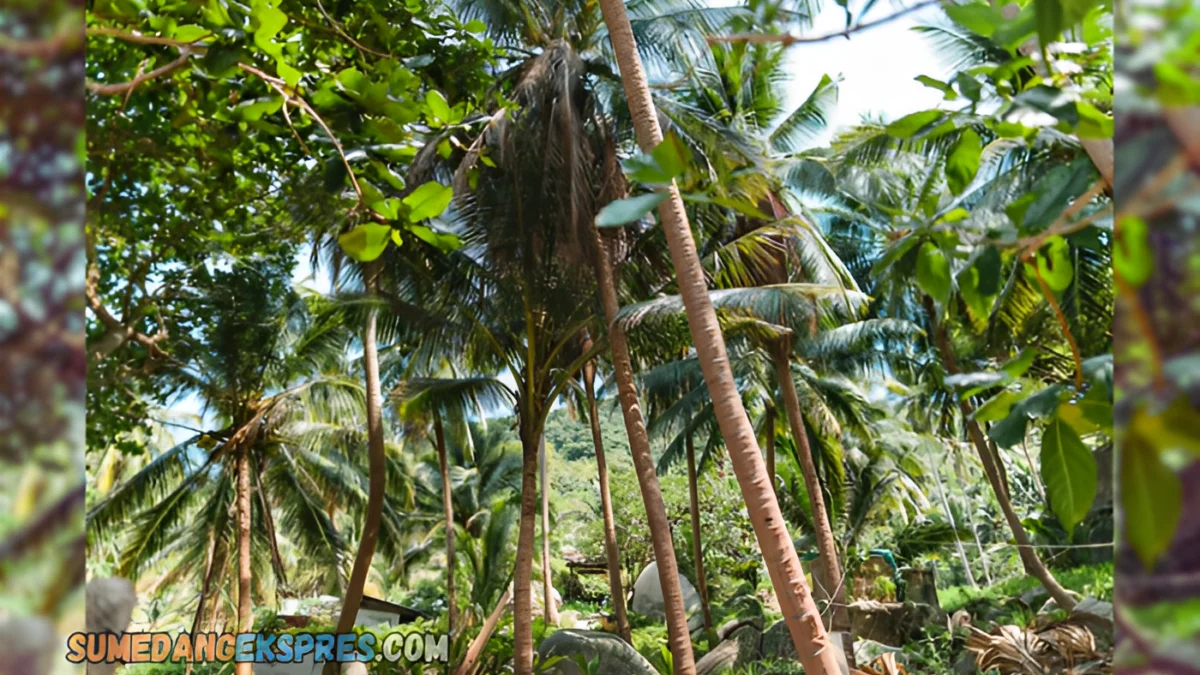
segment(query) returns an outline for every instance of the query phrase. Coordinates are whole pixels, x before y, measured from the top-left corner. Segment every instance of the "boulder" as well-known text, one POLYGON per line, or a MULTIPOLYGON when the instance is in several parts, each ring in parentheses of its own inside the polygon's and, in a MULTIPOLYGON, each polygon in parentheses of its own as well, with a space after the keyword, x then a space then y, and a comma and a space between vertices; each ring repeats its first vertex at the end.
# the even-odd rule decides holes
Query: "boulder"
POLYGON ((853 632, 857 637, 900 648, 908 641, 917 637, 926 625, 939 622, 938 616, 934 609, 928 605, 908 602, 904 603, 881 603, 870 601, 850 603, 849 611, 853 632))
POLYGON ((739 628, 745 625, 751 625, 761 632, 763 627, 763 621, 761 617, 751 617, 747 618, 736 618, 728 621, 716 630, 718 640, 726 640, 739 628))
POLYGON ((96 578, 87 584, 85 593, 86 611, 86 624, 88 632, 102 632, 123 633, 128 628, 137 599, 133 584, 128 579, 118 578, 96 578))
POLYGON ((1113 621, 1114 617, 1113 611, 1113 604, 1089 596, 1080 601, 1073 610, 1073 614, 1085 614, 1102 618, 1113 621))
MULTIPOLYGON (((656 561, 652 562, 641 571, 634 583, 632 597, 629 604, 630 610, 644 616, 661 620, 665 619, 663 595, 656 561)), ((702 624, 703 618, 697 614, 701 604, 699 594, 691 583, 680 573, 679 579, 685 610, 689 618, 689 629, 694 630, 702 624)))
POLYGON ((761 658, 760 648, 762 633, 753 623, 746 623, 735 629, 729 637, 720 643, 696 663, 696 675, 715 675, 730 669, 738 668, 757 661, 761 658))
MULTIPOLYGON (((41 617, 25 617, 0 619, 0 654, 4 654, 0 661, 0 675, 50 675, 62 660, 64 651, 53 622, 41 617)), ((115 663, 111 669, 115 670, 115 663)))
MULTIPOLYGON (((1038 613, 1040 615, 1051 614, 1059 609, 1057 602, 1052 598, 1044 603, 1038 613)), ((1082 596, 1073 591, 1067 590, 1067 594, 1074 599, 1077 603, 1082 600, 1082 596)))
POLYGON ((538 655, 543 660, 555 656, 564 657, 542 672, 548 675, 584 675, 576 660, 580 656, 587 664, 599 659, 599 672, 608 675, 658 675, 653 666, 631 646, 616 635, 604 632, 569 629, 562 629, 553 633, 542 641, 538 648, 538 655))
MULTIPOLYGON (((86 585, 85 594, 87 631, 93 633, 109 632, 118 634, 123 633, 128 629, 137 600, 135 587, 129 580, 122 578, 95 578, 86 585)), ((119 664, 113 663, 87 664, 86 672, 90 675, 110 675, 115 672, 119 664)))
POLYGON ((764 659, 773 660, 796 660, 798 656, 789 631, 785 622, 781 619, 773 624, 762 634, 761 652, 764 659))

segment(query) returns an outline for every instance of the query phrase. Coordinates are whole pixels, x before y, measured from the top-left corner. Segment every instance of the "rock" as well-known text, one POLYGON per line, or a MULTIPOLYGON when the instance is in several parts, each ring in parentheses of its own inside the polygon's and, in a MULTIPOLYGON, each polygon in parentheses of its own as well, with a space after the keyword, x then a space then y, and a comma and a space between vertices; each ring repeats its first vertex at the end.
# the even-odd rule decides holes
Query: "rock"
POLYGON ((785 622, 781 619, 770 626, 763 634, 760 649, 764 659, 771 660, 783 660, 787 659, 794 660, 798 658, 791 636, 785 622))
POLYGON ((581 656, 586 663, 599 659, 599 672, 608 675, 658 675, 653 666, 631 646, 617 636, 605 632, 563 629, 550 634, 538 647, 538 654, 543 660, 556 655, 565 657, 542 672, 548 675, 584 675, 575 658, 581 656))
POLYGON ((938 618, 933 608, 928 605, 908 602, 904 603, 881 603, 869 601, 851 603, 849 611, 853 632, 857 637, 900 648, 905 642, 918 636, 925 625, 938 622, 938 618))
POLYGON ((860 639, 855 640, 855 659, 858 664, 869 665, 885 654, 896 654, 897 662, 904 666, 904 653, 902 648, 887 645, 867 639, 860 639))
MULTIPOLYGON (((0 661, 0 675, 50 675, 63 658, 60 642, 53 624, 47 619, 39 617, 0 619, 0 654, 4 654, 0 661)), ((115 670, 115 663, 108 672, 115 670)))
POLYGON ((1041 606, 1049 598, 1049 594, 1042 586, 1038 585, 1022 594, 1019 598, 1030 608, 1041 606))
POLYGON ((716 630, 718 640, 726 640, 739 628, 745 625, 751 625, 761 632, 763 625, 763 621, 761 617, 751 617, 747 618, 738 618, 732 619, 721 626, 716 630))
POLYGON ((729 669, 738 668, 757 661, 761 658, 760 647, 762 636, 761 631, 751 623, 746 623, 735 629, 731 635, 696 663, 696 675, 715 675, 729 669))
POLYGON ((559 626, 562 628, 574 628, 578 625, 580 616, 578 612, 573 610, 560 612, 559 619, 559 626))
MULTIPOLYGON (((128 629, 137 600, 135 587, 129 580, 122 578, 96 578, 87 584, 85 594, 87 631, 94 633, 108 632, 120 634, 128 629)), ((111 675, 119 664, 112 663, 87 664, 87 675, 111 675)))
POLYGON ((1114 616, 1113 611, 1113 604, 1089 596, 1080 601, 1073 610, 1073 614, 1085 614, 1100 617, 1113 622, 1114 616))
MULTIPOLYGON (((1052 598, 1047 600, 1038 613, 1040 615, 1049 614, 1059 610, 1057 602, 1052 598)), ((1067 594, 1078 602, 1079 602, 1083 599, 1079 594, 1069 590, 1067 590, 1067 594)))
POLYGON ((123 633, 128 628, 137 599, 133 584, 128 579, 118 578, 97 578, 87 584, 85 593, 87 613, 86 624, 88 632, 102 632, 123 633))
POLYGON ((955 675, 975 675, 979 672, 977 667, 975 654, 968 650, 964 649, 956 655, 952 666, 952 670, 955 675))
MULTIPOLYGON (((657 562, 651 562, 638 576, 633 587, 633 593, 629 606, 630 610, 651 618, 665 619, 664 604, 657 562)), ((699 594, 690 582, 680 573, 679 579, 685 610, 690 617, 698 611, 701 605, 699 594)), ((692 628, 692 621, 689 620, 689 628, 692 628)))
POLYGON ((728 640, 720 643, 703 657, 696 662, 696 675, 715 675, 736 667, 739 648, 738 642, 728 640))

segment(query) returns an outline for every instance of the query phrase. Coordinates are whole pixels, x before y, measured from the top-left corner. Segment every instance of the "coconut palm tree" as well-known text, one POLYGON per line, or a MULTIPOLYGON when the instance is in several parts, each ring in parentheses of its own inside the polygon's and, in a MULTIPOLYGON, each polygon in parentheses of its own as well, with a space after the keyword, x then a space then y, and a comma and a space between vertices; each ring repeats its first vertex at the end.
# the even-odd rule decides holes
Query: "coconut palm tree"
MULTIPOLYGON (((90 538, 95 546, 116 535, 121 541, 117 572, 130 577, 151 565, 174 564, 170 579, 176 581, 201 571, 201 590, 193 629, 199 630, 206 618, 205 608, 236 560, 236 630, 252 629, 252 579, 256 566, 260 574, 273 573, 278 590, 290 588, 282 552, 287 544, 299 548, 306 563, 301 569, 320 568, 324 585, 340 584, 345 543, 335 523, 335 514, 344 508, 359 509, 365 473, 354 451, 363 441, 363 389, 346 374, 345 349, 352 338, 336 307, 320 297, 302 295, 289 288, 290 258, 236 262, 231 268, 196 272, 186 290, 198 307, 194 315, 179 318, 183 331, 169 367, 156 376, 166 397, 191 396, 199 400, 214 425, 195 434, 162 454, 113 489, 87 514, 90 538), (275 508, 285 517, 276 521, 275 508)), ((407 526, 394 514, 389 520, 391 546, 407 526)))
POLYGON ((448 605, 448 632, 453 640, 456 626, 457 598, 455 587, 455 541, 457 537, 454 504, 454 487, 451 475, 451 458, 448 450, 444 420, 449 420, 455 430, 463 432, 468 443, 472 440, 466 428, 468 416, 477 411, 481 416, 485 411, 513 403, 512 392, 502 383, 492 378, 482 377, 455 378, 452 367, 445 367, 443 378, 415 378, 403 380, 393 389, 393 397, 397 400, 400 417, 410 422, 408 437, 416 436, 414 427, 432 426, 432 441, 437 459, 446 552, 446 581, 448 605))
MULTIPOLYGON (((807 671, 817 674, 830 674, 838 669, 822 625, 816 619, 816 608, 804 578, 800 562, 784 524, 753 431, 737 391, 720 330, 679 191, 673 184, 659 212, 673 261, 689 325, 719 423, 775 590, 802 663, 807 671)), ((650 153, 663 139, 637 43, 625 6, 616 0, 603 0, 600 5, 618 63, 639 146, 650 153)))
MULTIPOLYGON (((1059 332, 1060 325, 1035 281, 1020 273, 1021 262, 996 256, 1001 285, 985 297, 963 281, 953 284, 947 297, 935 300, 915 279, 923 241, 943 251, 944 245, 968 247, 980 252, 947 272, 953 281, 993 246, 987 235, 992 226, 1008 220, 1007 205, 1038 187, 1038 181, 1055 167, 1068 172, 1091 163, 1071 140, 1052 130, 1043 130, 1027 145, 998 140, 980 117, 949 113, 958 129, 942 138, 901 141, 889 135, 884 124, 871 121, 836 138, 828 163, 842 197, 831 206, 818 209, 828 221, 835 250, 854 243, 861 256, 877 255, 874 266, 857 268, 869 278, 867 288, 875 300, 873 312, 910 318, 924 325, 928 351, 914 359, 912 370, 898 373, 902 380, 923 381, 931 396, 915 405, 923 409, 917 430, 964 433, 976 451, 1014 537, 1027 573, 1039 579, 1052 595, 1071 606, 1073 602, 1030 544, 1029 537, 1009 498, 1002 458, 973 412, 984 399, 977 395, 963 400, 942 382, 945 378, 963 372, 962 360, 978 365, 1006 361, 1027 347, 1038 349, 1032 372, 1061 379, 1074 369, 1071 351, 1059 332), (947 185, 944 163, 958 138, 969 130, 986 143, 977 177, 956 196, 947 185), (955 219, 955 243, 937 240, 937 225, 955 219)), ((1093 353, 1111 346, 1111 330, 1101 318, 1111 313, 1112 296, 1104 247, 1072 246, 1077 271, 1062 300, 1063 317, 1077 341, 1093 353)))

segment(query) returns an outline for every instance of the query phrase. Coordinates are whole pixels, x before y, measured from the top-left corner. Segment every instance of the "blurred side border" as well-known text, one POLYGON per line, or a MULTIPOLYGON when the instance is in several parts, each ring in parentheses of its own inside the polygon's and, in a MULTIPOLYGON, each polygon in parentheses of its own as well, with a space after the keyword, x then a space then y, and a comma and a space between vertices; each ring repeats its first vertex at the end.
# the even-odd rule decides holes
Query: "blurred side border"
POLYGON ((65 663, 61 636, 84 627, 84 403, 86 368, 84 299, 86 190, 85 185, 84 2, 80 0, 11 0, 0 4, 0 655, 0 675, 82 672, 83 668, 65 663))

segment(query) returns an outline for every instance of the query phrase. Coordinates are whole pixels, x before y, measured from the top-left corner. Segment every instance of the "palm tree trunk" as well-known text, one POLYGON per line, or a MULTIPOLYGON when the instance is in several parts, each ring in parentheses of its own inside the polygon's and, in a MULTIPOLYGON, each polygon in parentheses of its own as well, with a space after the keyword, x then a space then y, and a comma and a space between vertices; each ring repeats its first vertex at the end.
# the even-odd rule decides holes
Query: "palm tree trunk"
POLYGON ((700 598, 705 631, 711 631, 713 627, 707 584, 703 553, 698 491, 698 477, 693 436, 690 431, 686 431, 686 445, 688 480, 691 524, 697 588, 700 598))
POLYGON ((447 452, 440 412, 434 411, 434 424, 442 486, 446 544, 447 567, 446 576, 448 606, 447 617, 447 632, 452 641, 454 637, 454 629, 456 624, 455 559, 455 536, 454 513, 447 452))
MULTIPOLYGON (((1056 602, 1059 608, 1069 612, 1073 609, 1076 603, 1045 565, 1033 547, 1032 542, 1012 504, 1004 479, 998 466, 997 458, 992 452, 978 422, 972 418, 973 409, 968 401, 959 401, 960 412, 967 425, 968 434, 977 451, 986 475, 1016 542, 1019 555, 1026 573, 1038 579, 1048 593, 1056 602)), ((925 295, 924 301, 925 311, 932 328, 935 344, 942 358, 946 373, 952 375, 960 373, 955 355, 941 323, 937 321, 935 309, 932 299, 925 295)))
POLYGON ((544 618, 547 625, 557 626, 559 621, 552 582, 552 574, 550 554, 549 486, 547 479, 545 439, 543 431, 539 441, 539 453, 541 496, 542 557, 543 592, 544 618))
MULTIPOLYGON (((835 675, 840 670, 821 622, 791 538, 786 528, 751 426, 745 412, 733 375, 679 191, 672 184, 669 199, 661 205, 659 213, 678 280, 690 328, 717 417, 774 588, 797 652, 807 675, 835 675)), ((619 67, 639 146, 648 153, 662 141, 662 134, 624 3, 620 0, 601 0, 600 5, 619 67)))
MULTIPOLYGON (((518 538, 513 584, 514 639, 513 648, 513 666, 515 675, 533 675, 532 600, 532 573, 537 511, 537 469, 539 432, 529 428, 530 422, 522 419, 521 439, 522 443, 522 467, 520 508, 518 538)), ((533 415, 522 410, 521 415, 533 415)))
MULTIPOLYGON (((604 529, 604 540, 611 597, 618 635, 632 645, 631 628, 628 619, 621 575, 620 555, 617 542, 605 452, 604 450, 594 385, 595 369, 595 361, 590 361, 584 367, 584 385, 589 411, 590 423, 597 463, 599 487, 604 529)), ((592 349, 590 338, 583 347, 585 351, 592 349)))
POLYGON ((833 630, 844 632, 847 638, 842 642, 848 664, 853 668, 853 639, 847 607, 845 585, 843 581, 836 543, 802 414, 790 365, 789 342, 785 339, 773 348, 773 359, 786 413, 797 452, 812 511, 815 538, 825 578, 831 587, 827 589, 832 607, 830 626, 833 630))
MULTIPOLYGON (((251 527, 250 460, 248 448, 238 449, 236 495, 238 562, 238 586, 237 629, 239 633, 250 633, 253 629, 253 614, 251 592, 251 527)), ((238 662, 235 667, 236 675, 251 675, 254 670, 250 662, 238 662)))
POLYGON ((606 321, 618 395, 645 510, 659 576, 674 672, 678 675, 695 675, 695 663, 674 550, 669 521, 658 481, 656 470, 633 376, 633 367, 625 335, 615 320, 619 307, 615 280, 609 253, 597 231, 593 230, 596 241, 598 286, 606 321))
POLYGON ((773 489, 776 484, 775 451, 775 410, 773 404, 768 404, 766 410, 764 426, 765 426, 765 449, 767 470, 773 489))
POLYGON ((956 549, 970 585, 974 589, 978 588, 962 543, 958 535, 958 527, 946 497, 942 480, 940 476, 940 470, 936 463, 933 466, 938 495, 949 523, 952 529, 955 533, 955 541, 956 549))
MULTIPOLYGON (((369 573, 378 538, 384 503, 386 480, 386 464, 382 417, 382 398, 376 337, 377 309, 373 307, 368 312, 363 337, 363 355, 366 384, 366 411, 368 436, 369 490, 364 523, 358 549, 344 595, 343 605, 337 624, 337 633, 352 633, 361 604, 365 583, 369 573)), ((367 265, 364 271, 368 295, 376 294, 380 268, 379 261, 367 265)), ((327 661, 323 673, 330 675, 337 672, 337 663, 327 661)))
POLYGON ((478 635, 473 639, 463 660, 454 672, 455 675, 472 675, 479 657, 507 608, 512 592, 512 588, 506 588, 495 608, 485 621, 478 635))

